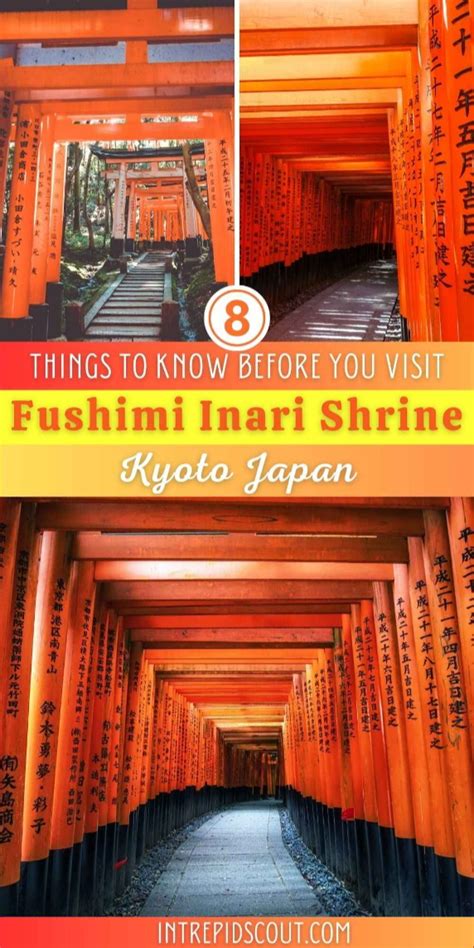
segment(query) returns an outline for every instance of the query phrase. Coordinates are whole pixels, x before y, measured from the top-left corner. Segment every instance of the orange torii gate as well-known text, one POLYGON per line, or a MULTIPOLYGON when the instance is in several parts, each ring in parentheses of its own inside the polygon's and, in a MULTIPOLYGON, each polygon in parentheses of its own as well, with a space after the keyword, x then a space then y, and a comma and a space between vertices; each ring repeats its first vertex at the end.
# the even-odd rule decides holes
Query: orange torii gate
MULTIPOLYGON (((114 217, 111 250, 112 256, 119 256, 125 251, 134 250, 137 241, 176 243, 178 241, 186 241, 186 250, 192 255, 197 255, 196 237, 204 235, 204 229, 187 187, 181 148, 177 145, 158 148, 142 148, 138 150, 108 149, 92 146, 93 153, 105 162, 107 178, 115 183, 114 217)), ((203 198, 207 201, 207 183, 203 145, 193 144, 191 150, 194 159, 195 171, 203 198)), ((215 123, 208 116, 205 121, 200 123, 201 130, 211 133, 215 123)), ((217 231, 219 221, 214 216, 214 224, 217 231)))
POLYGON ((343 1, 335 11, 328 1, 309 12, 282 0, 254 5, 248 0, 242 0, 241 73, 242 198, 242 274, 263 286, 290 274, 304 258, 329 269, 330 259, 318 255, 332 253, 339 268, 358 258, 354 248, 370 243, 372 254, 380 254, 384 244, 394 242, 398 261, 400 310, 413 340, 473 340, 474 278, 472 192, 474 179, 472 111, 472 2, 433 4, 427 0, 380 3, 343 1))
POLYGON ((222 803, 277 791, 282 795, 307 844, 342 878, 348 880, 374 914, 470 914, 473 894, 472 787, 472 598, 468 592, 474 530, 472 500, 417 498, 315 503, 162 501, 2 501, 0 514, 3 569, 1 576, 0 659, 5 672, 0 679, 0 912, 99 914, 125 886, 144 851, 185 821, 222 803), (215 536, 216 514, 238 525, 238 532, 215 536), (269 534, 256 535, 264 514, 269 534))
POLYGON ((0 76, 0 198, 3 205, 7 148, 11 133, 15 128, 15 153, 4 258, 0 332, 7 339, 56 337, 61 331, 62 298, 60 276, 66 153, 66 142, 78 140, 118 140, 160 140, 163 132, 182 140, 193 134, 213 135, 206 145, 207 178, 212 182, 211 212, 214 223, 216 280, 233 282, 233 184, 232 101, 233 87, 233 12, 218 5, 183 17, 181 9, 162 10, 149 0, 120 0, 119 4, 98 2, 90 2, 91 9, 78 12, 65 0, 62 12, 49 13, 45 2, 35 14, 21 11, 21 2, 0 6, 0 76))

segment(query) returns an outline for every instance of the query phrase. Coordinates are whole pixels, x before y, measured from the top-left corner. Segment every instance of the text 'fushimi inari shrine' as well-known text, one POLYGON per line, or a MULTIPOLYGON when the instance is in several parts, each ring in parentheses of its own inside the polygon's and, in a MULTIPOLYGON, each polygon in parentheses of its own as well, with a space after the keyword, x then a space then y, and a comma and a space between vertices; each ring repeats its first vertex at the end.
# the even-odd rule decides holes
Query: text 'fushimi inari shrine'
POLYGON ((4 239, 3 276, 0 309, 0 335, 7 339, 54 338, 60 334, 61 292, 60 276, 67 142, 100 143, 99 156, 109 165, 110 179, 114 184, 114 218, 111 252, 114 257, 136 241, 165 239, 172 242, 211 236, 216 283, 231 283, 234 279, 233 140, 232 119, 233 85, 233 11, 223 2, 210 7, 152 0, 90 0, 80 4, 68 0, 53 3, 0 2, 0 205, 3 209, 10 143, 15 144, 4 239), (209 210, 211 235, 205 234, 186 182, 180 144, 200 145, 190 161, 195 162, 196 186, 209 210), (137 152, 136 145, 143 140, 151 150, 137 152), (122 147, 126 142, 135 143, 132 154, 122 147), (111 143, 118 142, 123 144, 116 154, 111 143))

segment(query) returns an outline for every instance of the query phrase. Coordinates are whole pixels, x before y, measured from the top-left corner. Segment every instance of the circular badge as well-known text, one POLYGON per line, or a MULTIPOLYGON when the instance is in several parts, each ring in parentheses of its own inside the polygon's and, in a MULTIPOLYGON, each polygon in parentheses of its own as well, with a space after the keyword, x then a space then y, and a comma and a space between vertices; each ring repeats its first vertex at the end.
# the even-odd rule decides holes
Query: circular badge
POLYGON ((257 292, 244 286, 232 286, 223 288, 215 293, 208 302, 205 311, 204 318, 205 328, 212 341, 221 347, 228 350, 239 351, 252 348, 260 343, 267 333, 270 323, 270 314, 268 306, 264 298, 257 292))

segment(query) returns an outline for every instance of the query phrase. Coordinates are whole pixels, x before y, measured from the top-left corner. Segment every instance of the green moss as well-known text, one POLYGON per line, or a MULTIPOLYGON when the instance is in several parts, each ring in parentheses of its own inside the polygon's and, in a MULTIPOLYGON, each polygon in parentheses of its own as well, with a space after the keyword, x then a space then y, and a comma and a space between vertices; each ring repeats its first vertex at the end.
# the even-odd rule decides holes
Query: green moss
POLYGON ((215 279, 213 263, 211 259, 207 259, 198 269, 193 275, 185 292, 185 303, 189 324, 195 336, 196 341, 204 341, 208 339, 204 326, 204 311, 207 303, 213 294, 215 279))
POLYGON ((65 298, 66 302, 78 301, 84 304, 89 303, 99 291, 103 290, 110 281, 118 274, 118 263, 108 258, 108 247, 103 247, 101 242, 93 251, 89 250, 87 233, 75 234, 68 233, 66 239, 61 266, 61 280, 64 286, 65 298))

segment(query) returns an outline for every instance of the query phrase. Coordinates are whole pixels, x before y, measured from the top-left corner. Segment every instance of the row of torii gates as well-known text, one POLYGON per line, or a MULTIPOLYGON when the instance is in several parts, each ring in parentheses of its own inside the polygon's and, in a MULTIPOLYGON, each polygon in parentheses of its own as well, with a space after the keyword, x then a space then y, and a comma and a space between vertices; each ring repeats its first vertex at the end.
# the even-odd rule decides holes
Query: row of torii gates
MULTIPOLYGON (((110 252, 112 257, 120 257, 124 252, 157 245, 173 245, 187 241, 188 250, 194 249, 196 256, 199 246, 196 238, 207 239, 206 232, 186 184, 186 178, 181 146, 171 146, 154 149, 141 148, 138 152, 92 146, 93 153, 105 162, 107 180, 115 183, 114 217, 110 252)), ((203 145, 194 145, 192 150, 196 175, 203 200, 207 203, 208 198, 206 169, 203 145)))
POLYGON ((196 158, 199 184, 210 210, 216 282, 231 283, 234 278, 233 135, 233 12, 225 2, 204 8, 173 3, 170 9, 155 0, 90 0, 79 5, 67 0, 55 3, 53 12, 48 3, 20 3, 0 3, 0 206, 3 207, 10 140, 15 146, 5 246, 0 314, 0 335, 6 339, 53 338, 59 334, 62 299, 60 276, 67 142, 100 142, 107 165, 115 158, 105 147, 112 141, 155 144, 155 153, 140 166, 140 154, 121 152, 118 156, 115 197, 112 251, 118 255, 127 241, 195 238, 204 231, 185 184, 182 156, 161 151, 163 143, 186 141, 202 142, 196 158))
POLYGON ((354 889, 371 913, 391 915, 470 915, 474 894, 472 748, 474 735, 473 598, 474 509, 472 500, 433 498, 275 502, 180 500, 133 501, 91 500, 1 501, 0 645, 0 913, 100 915, 124 889, 144 851, 199 812, 268 792, 282 795, 307 844, 354 889))
POLYGON ((241 0, 241 273, 244 281, 259 287, 273 285, 301 267, 301 261, 325 262, 332 256, 341 273, 361 256, 380 257, 395 245, 398 263, 400 312, 407 321, 411 340, 473 340, 474 336, 474 47, 472 0, 348 0, 296 4, 286 0, 241 0))

